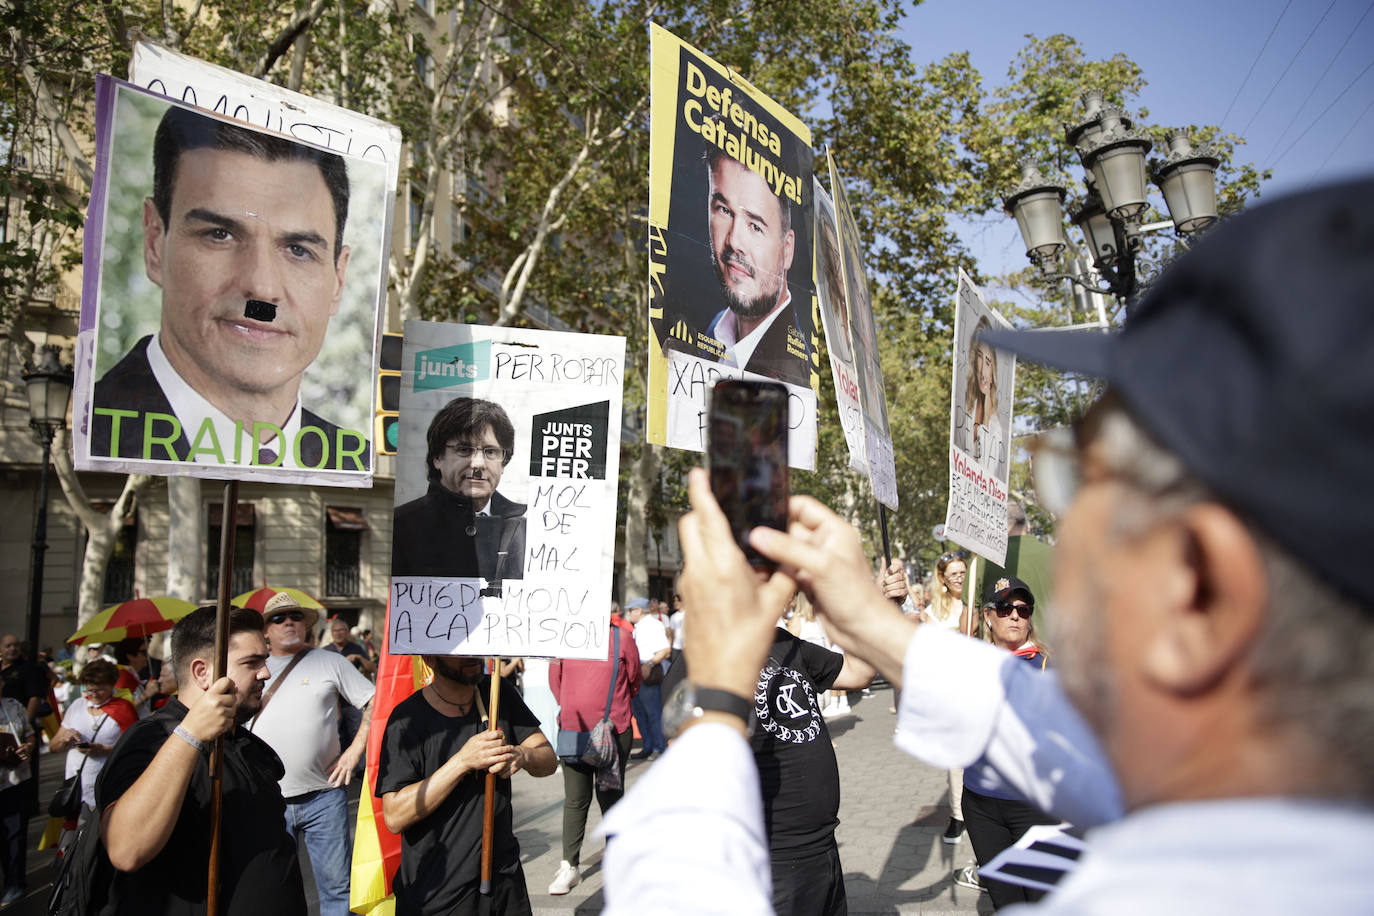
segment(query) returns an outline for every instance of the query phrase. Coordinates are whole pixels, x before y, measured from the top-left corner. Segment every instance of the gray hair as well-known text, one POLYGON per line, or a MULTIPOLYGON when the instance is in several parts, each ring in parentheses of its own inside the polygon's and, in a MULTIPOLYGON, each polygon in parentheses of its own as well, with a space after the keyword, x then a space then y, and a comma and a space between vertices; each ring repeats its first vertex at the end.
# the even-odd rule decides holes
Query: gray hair
MULTIPOLYGON (((1328 768, 1313 775, 1313 790, 1329 795, 1374 800, 1374 614, 1338 592, 1234 507, 1226 507, 1244 523, 1260 554, 1269 591, 1264 623, 1250 660, 1259 691, 1264 691, 1269 717, 1281 729, 1307 740, 1314 758, 1328 768)), ((1107 464, 1122 475, 1139 498, 1127 500, 1115 520, 1113 534, 1130 538, 1200 502, 1226 504, 1134 419, 1120 399, 1110 393, 1089 413, 1087 431, 1107 464)))

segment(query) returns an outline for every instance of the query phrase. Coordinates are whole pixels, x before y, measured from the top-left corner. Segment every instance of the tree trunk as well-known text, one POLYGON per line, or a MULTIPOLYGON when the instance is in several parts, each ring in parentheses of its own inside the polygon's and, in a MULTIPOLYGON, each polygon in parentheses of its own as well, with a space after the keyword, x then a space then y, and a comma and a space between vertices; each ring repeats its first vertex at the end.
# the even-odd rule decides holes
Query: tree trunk
POLYGON ((104 514, 93 507, 77 477, 68 447, 69 433, 63 429, 55 439, 51 453, 52 463, 65 496, 88 534, 78 595, 78 627, 86 623, 101 610, 105 574, 116 539, 123 525, 124 518, 153 480, 152 476, 139 474, 126 476, 123 490, 110 511, 104 514))
POLYGON ((638 596, 648 597, 649 579, 647 561, 649 537, 647 515, 649 494, 657 481, 659 459, 658 447, 644 442, 630 478, 630 488, 627 503, 625 546, 625 564, 623 580, 623 594, 626 599, 638 596))
POLYGON ((166 591, 169 595, 189 601, 198 601, 200 596, 199 579, 200 559, 204 554, 204 528, 200 514, 201 483, 198 478, 176 476, 167 478, 168 520, 168 559, 166 577, 166 591))

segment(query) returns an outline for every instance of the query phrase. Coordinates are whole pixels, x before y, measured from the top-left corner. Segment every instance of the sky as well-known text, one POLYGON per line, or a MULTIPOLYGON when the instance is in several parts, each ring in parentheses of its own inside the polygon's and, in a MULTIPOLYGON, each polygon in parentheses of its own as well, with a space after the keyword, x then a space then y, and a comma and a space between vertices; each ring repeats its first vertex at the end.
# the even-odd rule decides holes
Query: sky
MULTIPOLYGON (((1260 191, 1264 199, 1352 176, 1374 174, 1374 0, 1154 0, 1145 4, 1110 0, 928 0, 908 13, 903 34, 918 64, 937 61, 953 51, 967 50, 988 91, 1005 81, 1010 64, 1030 33, 1042 38, 1061 32, 1075 37, 1089 59, 1104 59, 1122 51, 1141 67, 1148 85, 1132 105, 1149 108, 1149 124, 1218 124, 1248 141, 1237 152, 1238 158, 1275 171, 1260 191)), ((965 240, 986 275, 1022 268, 1027 262, 1013 220, 998 213, 964 225, 965 240)))

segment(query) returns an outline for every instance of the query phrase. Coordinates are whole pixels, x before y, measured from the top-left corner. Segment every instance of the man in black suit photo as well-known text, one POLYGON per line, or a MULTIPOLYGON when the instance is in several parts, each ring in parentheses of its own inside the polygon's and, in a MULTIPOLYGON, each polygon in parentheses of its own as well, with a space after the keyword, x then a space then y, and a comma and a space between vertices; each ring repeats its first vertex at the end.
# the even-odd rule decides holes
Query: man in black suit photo
POLYGON ((174 105, 162 117, 153 140, 153 194, 143 201, 143 263, 148 279, 162 289, 159 331, 141 339, 95 384, 90 439, 92 457, 318 470, 366 471, 372 464, 366 434, 330 423, 301 404, 300 380, 319 354, 342 295, 350 251, 342 242, 351 192, 345 162, 340 156, 174 105))
POLYGON ((791 206, 771 191, 765 178, 715 147, 706 148, 708 174, 708 221, 712 265, 727 305, 712 320, 706 333, 725 348, 718 360, 758 374, 800 386, 810 386, 810 345, 796 316, 786 276, 795 255, 796 237, 791 222, 791 206))
POLYGON ((514 502, 496 491, 503 473, 514 454, 515 430, 505 410, 493 401, 459 396, 437 411, 427 430, 427 467, 429 483, 427 494, 397 507, 394 518, 392 576, 480 577, 499 590, 500 579, 523 579, 526 536, 526 504, 514 502))

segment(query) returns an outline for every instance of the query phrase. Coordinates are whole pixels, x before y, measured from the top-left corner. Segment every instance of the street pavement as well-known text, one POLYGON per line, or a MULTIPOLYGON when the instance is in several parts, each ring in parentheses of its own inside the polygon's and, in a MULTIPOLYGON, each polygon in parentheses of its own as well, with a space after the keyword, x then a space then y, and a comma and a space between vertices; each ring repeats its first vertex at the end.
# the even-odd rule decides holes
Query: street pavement
MULTIPOLYGON (((851 714, 828 720, 841 775, 840 823, 837 836, 851 914, 923 914, 927 916, 992 913, 988 896, 953 884, 954 871, 975 861, 967 837, 951 847, 940 840, 950 812, 945 773, 924 765, 896 749, 892 742, 896 718, 891 712, 892 690, 878 685, 870 698, 850 693, 851 714)), ((514 821, 535 916, 599 913, 605 906, 601 871, 602 845, 590 839, 601 818, 593 802, 582 854, 582 882, 567 895, 552 897, 545 892, 560 862, 563 785, 561 771, 545 779, 517 773, 513 787, 514 821)), ((6 910, 6 916, 37 916, 45 912, 53 859, 51 851, 34 852, 47 819, 43 815, 31 821, 28 863, 30 893, 24 901, 6 910)), ((64 755, 43 755, 40 763, 43 808, 60 783, 64 755)), ((306 856, 301 855, 312 916, 318 913, 317 899, 306 856)), ((626 778, 630 787, 655 762, 631 761, 626 778)), ((357 781, 350 790, 351 811, 357 812, 357 781)))

